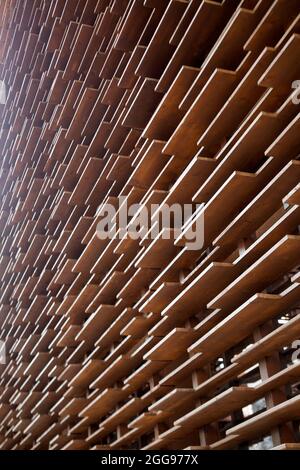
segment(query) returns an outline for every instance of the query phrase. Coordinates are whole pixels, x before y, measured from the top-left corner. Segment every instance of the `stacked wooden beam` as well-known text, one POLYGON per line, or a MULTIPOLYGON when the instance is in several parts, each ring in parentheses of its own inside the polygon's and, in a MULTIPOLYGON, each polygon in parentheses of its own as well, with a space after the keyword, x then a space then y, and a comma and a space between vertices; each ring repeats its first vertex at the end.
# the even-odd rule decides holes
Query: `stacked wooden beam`
POLYGON ((0 106, 1 143, 0 206, 1 246, 0 338, 6 345, 7 363, 0 366, 0 448, 17 450, 96 449, 225 449, 254 448, 299 449, 300 397, 300 363, 293 359, 300 344, 300 160, 300 107, 294 99, 293 83, 300 78, 300 0, 14 0, 1 2, 1 54, 0 77, 7 89, 7 102, 0 106), (172 220, 154 239, 100 238, 96 229, 101 217, 98 208, 107 202, 118 208, 119 197, 128 204, 139 204, 141 209, 158 203, 160 213, 167 204, 192 204, 195 212, 188 225, 191 230, 201 216, 204 222, 203 248, 189 250, 184 232, 176 237, 172 220))

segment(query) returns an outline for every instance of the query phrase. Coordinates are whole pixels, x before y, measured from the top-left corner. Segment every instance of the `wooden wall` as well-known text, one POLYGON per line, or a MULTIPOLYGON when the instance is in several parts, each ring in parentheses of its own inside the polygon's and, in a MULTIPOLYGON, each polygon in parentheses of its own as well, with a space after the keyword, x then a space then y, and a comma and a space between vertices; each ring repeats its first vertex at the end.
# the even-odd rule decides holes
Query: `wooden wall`
POLYGON ((300 78, 300 0, 18 0, 1 3, 0 79, 5 82, 8 92, 6 105, 0 105, 0 192, 0 275, 0 339, 6 343, 7 364, 0 366, 0 449, 177 449, 300 448, 300 364, 296 359, 300 341, 300 160, 300 110, 292 83, 300 78), (109 203, 118 208, 118 197, 145 208, 158 203, 160 212, 165 204, 204 204, 185 227, 192 230, 201 216, 204 221, 204 247, 191 251, 185 237, 176 235, 171 220, 154 239, 133 240, 126 237, 100 241, 96 232, 101 204, 109 203))

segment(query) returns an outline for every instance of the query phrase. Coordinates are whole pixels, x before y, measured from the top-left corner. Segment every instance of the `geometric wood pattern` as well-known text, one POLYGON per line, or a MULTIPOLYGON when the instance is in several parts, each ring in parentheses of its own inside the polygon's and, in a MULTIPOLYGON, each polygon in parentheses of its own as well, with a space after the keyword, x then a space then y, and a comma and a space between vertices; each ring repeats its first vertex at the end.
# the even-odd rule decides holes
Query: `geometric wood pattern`
MULTIPOLYGON (((300 363, 293 359, 300 345, 300 109, 293 83, 300 78, 300 0, 270 0, 4 0, 0 6, 0 78, 6 85, 6 103, 0 105, 1 148, 0 199, 1 250, 0 255, 0 338, 6 345, 7 363, 0 366, 0 446, 1 450, 155 449, 299 449, 300 399, 300 363), (179 204, 203 204, 190 221, 191 228, 198 217, 204 216, 204 245, 200 250, 188 250, 184 236, 140 240, 124 239, 100 240, 96 233, 100 205, 108 202, 116 206, 121 195, 128 204, 152 205, 179 204)), ((174 233, 173 221, 163 230, 174 233)))

